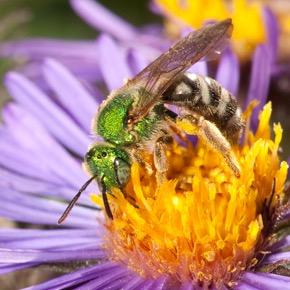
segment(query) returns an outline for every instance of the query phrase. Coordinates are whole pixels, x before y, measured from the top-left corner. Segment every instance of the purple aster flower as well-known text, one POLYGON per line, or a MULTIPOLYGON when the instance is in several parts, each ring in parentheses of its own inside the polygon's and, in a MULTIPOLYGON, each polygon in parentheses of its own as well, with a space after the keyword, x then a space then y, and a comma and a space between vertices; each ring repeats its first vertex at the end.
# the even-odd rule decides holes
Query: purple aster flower
MULTIPOLYGON (((5 79, 5 85, 13 100, 3 110, 4 123, 1 127, 0 152, 0 164, 1 176, 0 185, 2 194, 0 206, 1 216, 13 221, 46 226, 42 229, 0 229, 0 273, 4 274, 22 269, 49 263, 69 263, 82 262, 87 266, 43 283, 25 289, 171 289, 198 289, 202 287, 192 281, 179 280, 169 272, 161 274, 157 277, 142 276, 125 262, 112 260, 109 250, 104 248, 104 238, 106 231, 103 226, 105 220, 102 212, 92 206, 88 196, 84 195, 64 225, 56 226, 56 222, 63 211, 65 204, 86 180, 81 163, 88 146, 93 141, 88 137, 90 122, 100 102, 104 97, 97 86, 86 87, 62 64, 57 60, 49 58, 41 64, 42 82, 37 85, 26 76, 17 72, 9 72, 5 79)), ((127 51, 119 48, 115 41, 107 35, 102 35, 94 45, 100 58, 95 65, 98 75, 99 81, 106 85, 108 91, 120 86, 125 78, 132 76, 146 63, 146 57, 135 58, 133 63, 127 56, 127 51)), ((267 46, 260 46, 253 56, 252 72, 247 102, 256 97, 261 101, 261 105, 265 104, 270 75, 269 70, 271 58, 267 57, 271 48, 267 46), (263 66, 264 70, 262 74, 257 74, 257 68, 263 66)), ((275 274, 255 272, 255 267, 243 270, 235 289, 287 289, 290 278, 275 274)), ((239 79, 239 63, 231 51, 227 50, 223 55, 215 78, 232 92, 238 95, 239 79)), ((271 252, 258 267, 277 264, 290 259, 290 253, 286 250, 289 245, 289 235, 271 245, 271 252)), ((279 226, 289 218, 288 204, 277 214, 275 226, 279 226)), ((198 63, 190 70, 208 75, 206 63, 198 63)), ((86 192, 98 192, 98 188, 93 184, 86 192)), ((136 47, 133 52, 142 56, 136 47)), ((257 120, 257 115, 252 119, 257 120)))
MULTIPOLYGON (((38 285, 32 285, 29 289, 199 289, 203 287, 193 280, 179 279, 169 271, 164 271, 157 275, 143 275, 125 259, 116 259, 112 253, 114 241, 107 247, 104 242, 109 238, 103 213, 93 206, 87 193, 99 192, 98 187, 92 183, 64 225, 55 226, 67 203, 87 179, 81 165, 83 157, 89 144, 94 141, 89 136, 91 121, 100 103, 105 98, 102 92, 104 85, 108 92, 121 86, 125 79, 134 75, 162 50, 163 43, 156 43, 153 35, 145 33, 141 42, 136 45, 135 36, 140 32, 93 1, 80 1, 74 0, 72 5, 84 19, 92 26, 107 32, 94 41, 80 42, 67 42, 47 40, 35 40, 4 44, 0 49, 3 56, 20 55, 27 57, 31 62, 23 69, 23 73, 9 72, 5 79, 5 85, 13 100, 3 108, 3 123, 0 128, 0 169, 1 173, 0 188, 2 195, 0 207, 0 216, 13 221, 42 226, 41 229, 0 229, 0 273, 4 275, 11 272, 44 264, 49 264, 82 265, 81 269, 76 270, 38 285), (111 38, 108 34, 119 39, 120 43, 111 38), (91 83, 97 79, 98 85, 91 83)), ((255 258, 260 263, 242 269, 238 278, 232 286, 237 289, 287 289, 290 279, 279 272, 290 258, 289 248, 289 236, 285 235, 278 239, 271 239, 271 244, 266 241, 254 251, 252 262, 255 258), (277 274, 257 272, 261 270, 277 274)), ((251 77, 245 106, 255 99, 260 100, 260 105, 253 114, 252 125, 259 130, 258 113, 265 104, 270 79, 271 67, 276 46, 271 42, 257 48, 253 56, 251 77)), ((234 95, 239 96, 240 69, 238 60, 230 50, 226 50, 221 59, 215 78, 234 95)), ((270 229, 280 229, 289 219, 289 204, 285 203, 269 213, 265 205, 265 212, 271 214, 268 220, 272 223, 270 229)), ((193 66, 190 71, 205 75, 209 75, 205 61, 193 66)), ((147 268, 146 260, 138 258, 142 267, 147 268)), ((267 232, 265 237, 272 237, 267 232)))

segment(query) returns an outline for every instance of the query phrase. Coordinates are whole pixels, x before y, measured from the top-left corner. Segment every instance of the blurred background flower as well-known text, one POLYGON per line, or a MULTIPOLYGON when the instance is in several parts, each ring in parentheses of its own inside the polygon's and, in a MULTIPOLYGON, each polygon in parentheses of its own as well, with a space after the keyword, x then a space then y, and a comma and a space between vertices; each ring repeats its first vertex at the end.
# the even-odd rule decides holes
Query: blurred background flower
MULTIPOLYGON (((15 274, 2 280, 7 290, 34 284, 51 276, 81 268, 84 269, 43 284, 39 289, 56 289, 79 286, 120 289, 120 285, 125 285, 129 289, 162 289, 169 280, 165 277, 155 280, 145 280, 124 268, 110 262, 94 266, 97 260, 108 261, 101 247, 103 233, 99 225, 103 223, 103 216, 94 208, 90 208, 91 202, 85 194, 80 205, 75 209, 65 225, 56 229, 55 224, 64 207, 64 200, 68 201, 86 179, 81 167, 82 158, 92 140, 90 136, 90 122, 99 104, 107 93, 123 84, 124 79, 132 76, 168 47, 171 42, 190 27, 196 28, 206 22, 232 15, 237 29, 232 41, 240 42, 238 56, 229 49, 224 52, 219 64, 200 62, 191 69, 195 72, 212 76, 220 82, 246 106, 255 98, 261 102, 253 113, 252 129, 258 126, 258 112, 266 102, 271 79, 277 84, 280 79, 279 71, 287 72, 287 65, 281 70, 276 61, 278 33, 277 18, 282 28, 280 13, 275 8, 267 9, 263 1, 212 1, 211 5, 204 1, 140 1, 136 4, 131 1, 106 1, 107 6, 117 10, 116 14, 95 0, 50 1, 44 5, 34 1, 1 3, 4 22, 0 55, 3 59, 3 73, 9 66, 15 70, 5 75, 5 86, 14 101, 4 107, 0 133, 1 195, 0 215, 24 229, 2 229, 0 233, 1 253, 0 273, 5 274, 42 264, 41 273, 30 277, 24 272, 25 279, 14 284, 15 274), (204 13, 193 13, 194 19, 189 19, 192 8, 202 4, 204 13), (81 22, 69 9, 69 4, 73 9, 89 26, 81 22), (150 13, 146 7, 150 4, 154 11, 159 13, 159 18, 150 13), (240 56, 249 61, 250 66, 242 66, 240 56), (172 31, 172 22, 180 24, 172 31), (229 7, 238 7, 234 13, 229 7), (101 33, 96 39, 96 30, 101 33), (16 38, 26 37, 23 41, 16 38), (162 22, 165 18, 165 30, 162 22), (55 261, 60 267, 55 266, 55 261)), ((288 279, 276 276, 248 273, 241 287, 248 289, 272 287, 287 287, 288 279)), ((279 273, 279 266, 286 270, 279 262, 281 257, 288 258, 288 252, 281 254, 290 244, 286 237, 277 247, 269 267, 264 270, 279 273)), ((273 93, 275 120, 285 121, 284 112, 289 114, 285 99, 280 102, 282 107, 275 111, 278 106, 276 89, 273 93)), ((97 187, 91 187, 89 191, 97 191, 97 187)), ((287 210, 282 216, 288 218, 287 210)))
POLYGON ((184 26, 188 26, 194 29, 200 28, 205 22, 212 20, 221 20, 227 18, 232 18, 234 26, 236 27, 233 33, 232 40, 236 51, 242 59, 248 59, 256 46, 266 42, 266 31, 265 22, 263 14, 264 1, 255 1, 239 0, 227 1, 223 0, 203 1, 195 1, 187 0, 183 1, 175 0, 155 0, 153 3, 162 15, 164 15, 166 20, 166 29, 169 34, 179 36, 184 28, 184 26))

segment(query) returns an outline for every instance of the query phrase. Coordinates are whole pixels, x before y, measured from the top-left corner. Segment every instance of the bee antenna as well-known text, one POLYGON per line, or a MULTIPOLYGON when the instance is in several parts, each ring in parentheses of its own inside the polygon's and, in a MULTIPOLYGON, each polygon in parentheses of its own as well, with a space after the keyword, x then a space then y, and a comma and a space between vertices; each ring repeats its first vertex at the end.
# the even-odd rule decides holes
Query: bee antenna
POLYGON ((88 186, 98 175, 97 173, 96 175, 92 176, 89 180, 85 182, 78 192, 73 198, 70 202, 69 204, 58 221, 58 224, 61 224, 67 217, 78 200, 82 193, 88 186))

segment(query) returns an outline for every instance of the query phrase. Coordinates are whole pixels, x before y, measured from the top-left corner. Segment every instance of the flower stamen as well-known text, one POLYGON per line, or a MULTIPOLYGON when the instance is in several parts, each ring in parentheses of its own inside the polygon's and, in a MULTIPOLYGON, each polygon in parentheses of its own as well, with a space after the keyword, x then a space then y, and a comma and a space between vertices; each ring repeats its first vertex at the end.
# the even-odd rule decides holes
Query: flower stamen
POLYGON ((201 283, 206 287, 213 284, 218 288, 224 285, 233 285, 243 271, 256 266, 258 261, 259 246, 263 244, 266 224, 263 220, 263 213, 266 207, 265 199, 269 208, 274 207, 283 196, 283 191, 288 169, 286 162, 280 162, 278 152, 283 130, 279 124, 274 125, 274 140, 270 139, 270 125, 271 106, 269 102, 260 115, 260 120, 256 134, 249 131, 245 137, 245 144, 233 148, 241 167, 241 177, 237 179, 220 155, 209 148, 200 140, 196 147, 185 148, 175 143, 167 153, 169 163, 168 180, 158 185, 153 175, 148 175, 145 170, 136 164, 132 165, 131 181, 125 190, 135 201, 137 208, 117 189, 113 190, 115 198, 109 198, 115 220, 106 222, 107 233, 105 245, 108 255, 112 260, 124 263, 129 268, 145 277, 156 278, 164 274, 172 275, 181 282, 192 281, 201 283), (273 189, 273 179, 275 184, 273 189))

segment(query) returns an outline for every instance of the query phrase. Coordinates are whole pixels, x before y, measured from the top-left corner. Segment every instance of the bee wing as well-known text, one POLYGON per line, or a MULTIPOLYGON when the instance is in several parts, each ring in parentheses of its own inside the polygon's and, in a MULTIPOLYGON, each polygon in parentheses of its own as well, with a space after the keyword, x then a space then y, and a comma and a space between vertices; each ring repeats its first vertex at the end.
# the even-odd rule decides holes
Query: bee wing
POLYGON ((164 92, 175 80, 181 74, 205 56, 210 55, 218 51, 231 36, 232 30, 233 28, 231 19, 226 19, 226 20, 209 25, 190 33, 184 38, 179 41, 166 52, 161 55, 138 74, 132 80, 128 82, 127 87, 134 86, 144 87, 146 91, 146 97, 141 97, 139 101, 130 112, 130 117, 131 121, 136 122, 146 115, 161 97, 164 92))

